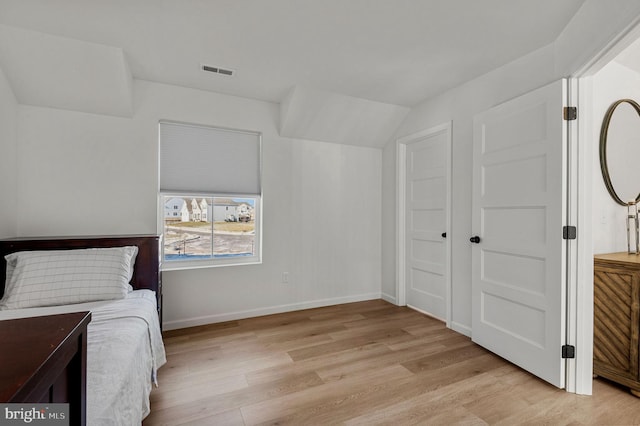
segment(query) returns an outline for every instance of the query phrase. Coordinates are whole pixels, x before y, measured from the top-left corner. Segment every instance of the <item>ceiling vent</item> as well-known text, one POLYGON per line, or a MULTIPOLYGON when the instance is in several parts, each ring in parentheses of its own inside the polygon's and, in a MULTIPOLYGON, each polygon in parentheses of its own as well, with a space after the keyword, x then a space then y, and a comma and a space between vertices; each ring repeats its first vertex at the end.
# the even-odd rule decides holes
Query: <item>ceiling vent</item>
POLYGON ((227 69, 214 66, 206 65, 201 65, 201 69, 204 71, 227 76, 231 77, 235 74, 235 70, 227 69))

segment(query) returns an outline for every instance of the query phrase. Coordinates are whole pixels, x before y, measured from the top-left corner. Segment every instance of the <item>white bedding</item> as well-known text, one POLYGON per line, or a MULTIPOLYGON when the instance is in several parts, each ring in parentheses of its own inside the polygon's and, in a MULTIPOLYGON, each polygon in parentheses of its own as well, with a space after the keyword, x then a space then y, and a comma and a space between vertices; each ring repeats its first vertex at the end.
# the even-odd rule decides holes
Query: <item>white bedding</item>
POLYGON ((140 425, 143 418, 149 414, 149 395, 158 368, 166 362, 166 358, 157 314, 155 292, 148 290, 137 290, 128 294, 126 299, 59 306, 32 308, 0 311, 0 320, 83 311, 91 311, 92 316, 87 335, 87 425, 140 425))

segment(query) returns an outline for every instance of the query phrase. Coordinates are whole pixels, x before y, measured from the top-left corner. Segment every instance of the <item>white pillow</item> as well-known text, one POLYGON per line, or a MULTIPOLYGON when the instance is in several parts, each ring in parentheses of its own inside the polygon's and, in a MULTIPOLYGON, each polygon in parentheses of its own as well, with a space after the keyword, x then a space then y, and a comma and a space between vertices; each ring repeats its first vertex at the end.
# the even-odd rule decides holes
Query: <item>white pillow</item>
POLYGON ((4 295, 0 301, 0 310, 80 303, 101 300, 122 299, 131 289, 129 283, 133 274, 133 268, 138 249, 135 245, 125 247, 40 251, 29 251, 13 253, 5 256, 7 263, 7 278, 4 295))

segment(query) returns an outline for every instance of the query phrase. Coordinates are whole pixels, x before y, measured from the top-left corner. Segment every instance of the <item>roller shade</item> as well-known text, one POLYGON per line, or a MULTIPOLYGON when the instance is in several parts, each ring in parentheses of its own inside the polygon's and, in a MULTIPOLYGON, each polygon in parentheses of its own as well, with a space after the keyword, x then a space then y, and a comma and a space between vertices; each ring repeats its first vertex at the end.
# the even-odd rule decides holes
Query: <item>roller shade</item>
POLYGON ((178 192, 212 194, 242 194, 261 195, 260 171, 260 134, 256 133, 169 122, 160 122, 160 190, 164 192, 178 192))

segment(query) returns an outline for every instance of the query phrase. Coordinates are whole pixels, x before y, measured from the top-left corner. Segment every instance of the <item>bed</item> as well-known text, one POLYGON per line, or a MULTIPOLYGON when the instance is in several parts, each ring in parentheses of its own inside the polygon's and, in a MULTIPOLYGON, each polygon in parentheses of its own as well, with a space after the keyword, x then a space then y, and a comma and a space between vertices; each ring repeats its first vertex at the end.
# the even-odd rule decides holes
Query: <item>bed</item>
MULTIPOLYGON (((16 239, 0 241, 0 320, 83 311, 90 311, 92 316, 87 333, 86 413, 88 425, 139 425, 150 412, 149 395, 156 378, 157 371, 166 361, 161 332, 162 298, 159 265, 159 236, 124 236, 118 237, 50 238, 38 239, 16 239), (127 274, 117 286, 110 284, 85 292, 84 284, 71 285, 63 290, 56 287, 53 293, 45 293, 47 302, 42 302, 43 296, 23 296, 30 293, 16 283, 28 282, 25 277, 38 281, 37 286, 55 276, 66 282, 75 282, 79 265, 99 263, 106 257, 117 257, 118 265, 131 259, 127 274), (109 292, 114 288, 119 292, 115 296, 109 292), (33 264, 38 264, 38 271, 33 272, 33 264), (64 263, 73 259, 73 267, 64 263), (43 303, 48 306, 33 306, 43 303), (104 297, 109 300, 95 300, 104 297)), ((112 278, 100 270, 100 280, 112 278)), ((98 266, 104 270, 108 266, 98 266)))

